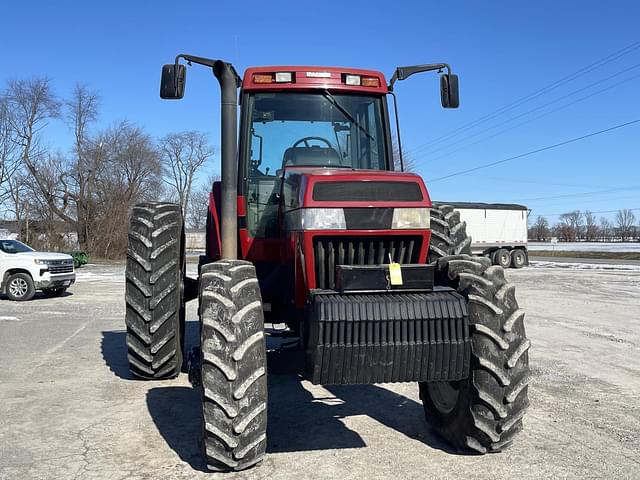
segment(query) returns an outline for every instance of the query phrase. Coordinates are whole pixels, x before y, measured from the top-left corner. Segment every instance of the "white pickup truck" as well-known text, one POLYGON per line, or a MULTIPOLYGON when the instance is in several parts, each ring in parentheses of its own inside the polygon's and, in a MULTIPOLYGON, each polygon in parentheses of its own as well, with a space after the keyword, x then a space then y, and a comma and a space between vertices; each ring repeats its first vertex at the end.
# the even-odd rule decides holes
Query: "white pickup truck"
POLYGON ((32 298, 37 290, 41 290, 44 294, 50 297, 61 296, 75 281, 75 275, 73 259, 70 255, 58 253, 37 252, 28 246, 16 240, 0 240, 0 293, 5 293, 9 299, 17 301, 26 301, 32 298))

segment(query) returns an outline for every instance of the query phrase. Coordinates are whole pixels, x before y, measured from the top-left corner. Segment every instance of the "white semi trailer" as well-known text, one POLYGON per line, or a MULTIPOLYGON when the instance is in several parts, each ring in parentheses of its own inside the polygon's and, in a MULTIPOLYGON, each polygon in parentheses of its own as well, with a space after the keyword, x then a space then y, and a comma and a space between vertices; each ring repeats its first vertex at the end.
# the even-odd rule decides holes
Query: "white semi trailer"
POLYGON ((451 206, 460 213, 460 219, 466 223, 466 230, 472 241, 471 247, 473 254, 489 257, 495 265, 500 265, 504 268, 512 267, 520 268, 528 264, 527 237, 527 222, 528 210, 526 206, 515 204, 499 204, 464 202, 434 202, 451 206))

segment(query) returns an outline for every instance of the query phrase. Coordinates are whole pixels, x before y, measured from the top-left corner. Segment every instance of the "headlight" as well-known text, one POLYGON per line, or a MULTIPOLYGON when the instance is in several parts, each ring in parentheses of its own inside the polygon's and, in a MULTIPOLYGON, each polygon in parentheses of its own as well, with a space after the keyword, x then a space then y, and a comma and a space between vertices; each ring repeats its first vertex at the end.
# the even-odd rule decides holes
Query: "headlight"
POLYGON ((338 229, 342 230, 346 229, 346 222, 344 212, 342 208, 310 208, 308 209, 302 209, 300 226, 302 230, 309 230, 338 229))
POLYGON ((395 208, 393 213, 392 224, 392 229, 426 229, 430 228, 430 208, 395 208))
POLYGON ((38 265, 49 265, 50 263, 50 261, 49 260, 35 259, 34 258, 34 263, 38 265))

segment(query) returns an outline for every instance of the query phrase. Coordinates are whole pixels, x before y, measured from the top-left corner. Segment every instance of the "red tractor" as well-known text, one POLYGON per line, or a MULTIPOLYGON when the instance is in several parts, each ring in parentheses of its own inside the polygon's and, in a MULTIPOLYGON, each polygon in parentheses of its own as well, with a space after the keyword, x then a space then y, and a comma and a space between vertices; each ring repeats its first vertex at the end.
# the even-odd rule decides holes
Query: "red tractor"
POLYGON ((402 160, 394 161, 387 98, 396 82, 421 71, 447 71, 440 76, 442 104, 446 109, 458 107, 458 82, 446 63, 398 68, 388 84, 380 72, 359 69, 294 66, 249 68, 241 80, 231 63, 181 54, 174 63, 162 67, 161 98, 182 99, 187 68, 179 60, 209 66, 221 85, 221 181, 213 183, 208 214, 206 253, 200 260, 198 281, 185 276, 184 229, 180 207, 167 203, 145 203, 132 209, 126 275, 126 315, 128 356, 131 373, 142 379, 171 379, 181 372, 184 353, 184 302, 198 298, 201 336, 199 352, 191 360, 190 377, 201 391, 203 451, 209 469, 216 471, 242 470, 258 463, 265 456, 267 428, 267 379, 265 317, 268 323, 286 323, 280 334, 295 339, 304 356, 300 371, 314 384, 352 384, 417 381, 428 423, 458 450, 481 453, 500 451, 513 442, 527 408, 528 350, 523 311, 518 308, 513 285, 505 280, 503 269, 485 258, 470 256, 470 241, 458 214, 450 206, 433 204, 421 177, 403 171, 402 160), (238 97, 240 101, 240 134, 237 130, 238 97))

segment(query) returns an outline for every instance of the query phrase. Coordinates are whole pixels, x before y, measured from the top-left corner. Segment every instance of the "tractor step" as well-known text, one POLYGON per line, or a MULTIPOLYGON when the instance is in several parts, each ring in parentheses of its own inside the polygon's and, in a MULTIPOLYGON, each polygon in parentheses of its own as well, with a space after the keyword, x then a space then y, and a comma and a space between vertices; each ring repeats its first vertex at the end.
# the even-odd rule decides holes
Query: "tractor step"
POLYGON ((419 381, 453 381, 468 377, 471 348, 466 300, 452 289, 439 288, 431 292, 409 294, 389 293, 363 295, 359 294, 320 294, 313 298, 309 319, 309 334, 306 352, 306 374, 314 384, 358 384, 419 381))

